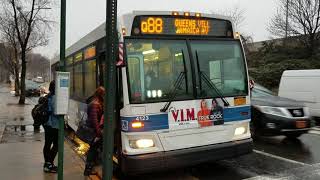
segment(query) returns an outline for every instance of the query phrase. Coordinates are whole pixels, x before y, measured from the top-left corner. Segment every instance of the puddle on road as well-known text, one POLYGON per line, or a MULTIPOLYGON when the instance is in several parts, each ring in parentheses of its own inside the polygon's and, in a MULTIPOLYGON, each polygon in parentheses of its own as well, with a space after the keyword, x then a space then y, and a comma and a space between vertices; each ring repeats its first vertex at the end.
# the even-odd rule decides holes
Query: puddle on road
POLYGON ((38 141, 42 141, 43 139, 44 134, 44 130, 41 126, 40 130, 36 130, 35 132, 33 125, 7 125, 5 128, 5 130, 2 139, 0 143, 4 143, 21 142, 38 141))
POLYGON ((39 133, 44 132, 44 130, 41 126, 40 129, 41 130, 35 131, 33 125, 7 125, 5 129, 5 133, 8 132, 6 133, 14 132, 18 132, 31 133, 35 134, 39 133))
POLYGON ((21 120, 19 121, 24 121, 26 119, 23 117, 19 117, 21 118, 16 117, 12 120, 14 121, 21 120))

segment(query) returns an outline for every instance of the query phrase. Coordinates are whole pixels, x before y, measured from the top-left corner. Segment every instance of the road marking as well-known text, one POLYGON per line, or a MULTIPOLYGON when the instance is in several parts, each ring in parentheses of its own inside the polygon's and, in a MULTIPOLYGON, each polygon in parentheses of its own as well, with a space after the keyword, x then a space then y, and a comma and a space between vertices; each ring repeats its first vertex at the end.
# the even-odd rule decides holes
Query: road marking
POLYGON ((320 131, 318 130, 310 130, 309 129, 308 134, 313 134, 320 135, 320 131))
POLYGON ((273 180, 276 178, 272 178, 268 176, 260 175, 259 176, 251 177, 244 180, 273 180))
POLYGON ((253 149, 255 150, 252 151, 258 154, 259 154, 273 158, 284 161, 291 163, 298 164, 304 166, 310 166, 312 165, 308 164, 297 161, 285 158, 275 155, 261 151, 253 149))
POLYGON ((320 131, 320 129, 317 125, 317 127, 314 127, 311 129, 316 130, 320 131))
POLYGON ((313 134, 320 135, 320 128, 318 127, 315 127, 311 128, 308 132, 308 134, 313 134))

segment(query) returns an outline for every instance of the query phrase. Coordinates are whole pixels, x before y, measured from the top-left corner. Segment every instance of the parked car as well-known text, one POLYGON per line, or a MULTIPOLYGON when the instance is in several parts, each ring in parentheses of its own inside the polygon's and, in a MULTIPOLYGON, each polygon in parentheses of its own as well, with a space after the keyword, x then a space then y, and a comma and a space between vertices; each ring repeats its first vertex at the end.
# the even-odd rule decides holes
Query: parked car
POLYGON ((26 90, 26 95, 27 97, 36 96, 40 96, 40 90, 41 84, 30 80, 25 80, 26 90))
POLYGON ((262 86, 256 84, 252 91, 252 95, 251 99, 252 105, 252 111, 251 132, 253 137, 261 135, 267 136, 284 135, 290 138, 296 138, 305 133, 307 133, 311 126, 311 123, 309 115, 308 109, 303 103, 290 99, 281 97, 274 95, 271 91, 267 89, 262 86))
POLYGON ((310 116, 316 120, 317 125, 320 125, 320 73, 320 69, 315 69, 313 70, 288 70, 283 72, 280 83, 279 90, 279 96, 289 98, 293 98, 304 103, 308 107, 310 111, 310 116))
POLYGON ((34 83, 35 82, 40 83, 44 83, 45 82, 43 78, 44 77, 39 76, 35 78, 33 78, 34 83))

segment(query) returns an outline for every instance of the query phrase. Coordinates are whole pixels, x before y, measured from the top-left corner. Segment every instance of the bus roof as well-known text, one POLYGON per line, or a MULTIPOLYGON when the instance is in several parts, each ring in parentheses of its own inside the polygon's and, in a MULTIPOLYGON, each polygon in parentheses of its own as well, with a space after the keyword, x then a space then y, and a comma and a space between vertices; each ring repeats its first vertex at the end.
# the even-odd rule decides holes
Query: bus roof
MULTIPOLYGON (((104 22, 92 31, 90 32, 79 40, 66 49, 66 57, 67 57, 77 52, 83 48, 91 44, 104 37, 105 37, 105 22, 104 22)), ((131 29, 134 17, 138 15, 172 15, 173 12, 177 12, 182 15, 185 12, 179 11, 132 11, 134 12, 124 14, 118 17, 118 29, 123 29, 121 28, 125 27, 127 32, 131 32, 131 29)), ((207 14, 201 13, 201 17, 206 17, 220 19, 228 20, 232 22, 230 17, 220 15, 216 14, 207 14)), ((54 64, 58 62, 60 58, 59 56, 52 58, 52 64, 54 64)), ((188 12, 191 16, 195 15, 196 12, 188 12)), ((122 41, 122 36, 121 39, 122 41)))

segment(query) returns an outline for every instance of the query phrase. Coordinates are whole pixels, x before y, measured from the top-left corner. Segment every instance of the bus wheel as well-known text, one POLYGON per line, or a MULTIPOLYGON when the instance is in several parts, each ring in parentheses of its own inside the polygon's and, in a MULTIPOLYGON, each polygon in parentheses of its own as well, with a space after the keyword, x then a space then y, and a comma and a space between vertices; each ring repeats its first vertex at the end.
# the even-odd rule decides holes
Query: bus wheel
POLYGON ((114 165, 113 172, 113 173, 117 180, 118 179, 122 180, 129 179, 130 179, 126 173, 122 171, 120 166, 118 165, 114 165))

